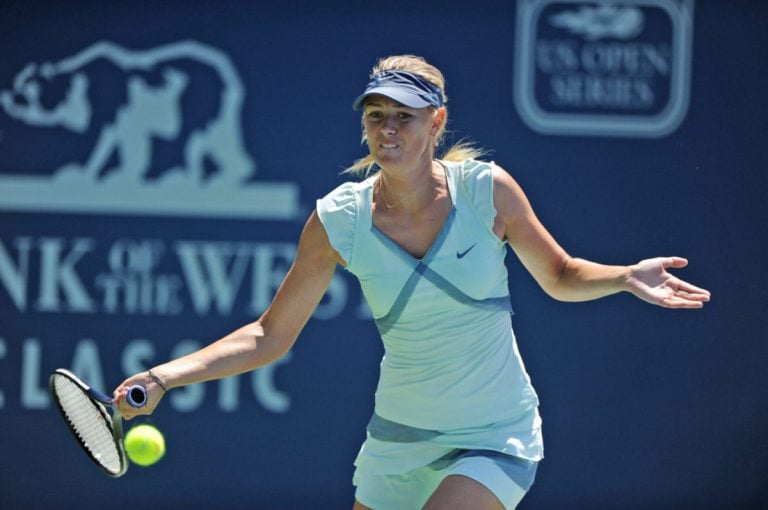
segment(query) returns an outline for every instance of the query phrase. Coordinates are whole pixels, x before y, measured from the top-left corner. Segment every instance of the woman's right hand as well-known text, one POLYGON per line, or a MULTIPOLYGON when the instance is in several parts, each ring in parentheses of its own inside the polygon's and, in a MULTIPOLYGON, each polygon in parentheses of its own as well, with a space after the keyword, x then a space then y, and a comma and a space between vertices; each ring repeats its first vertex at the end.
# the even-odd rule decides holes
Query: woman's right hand
POLYGON ((149 372, 145 371, 130 377, 123 382, 114 390, 113 395, 114 402, 118 409, 124 419, 129 420, 136 416, 152 414, 162 398, 166 391, 154 378, 150 377, 149 372), (146 392, 146 404, 138 408, 131 406, 127 400, 128 388, 135 385, 142 386, 146 392))

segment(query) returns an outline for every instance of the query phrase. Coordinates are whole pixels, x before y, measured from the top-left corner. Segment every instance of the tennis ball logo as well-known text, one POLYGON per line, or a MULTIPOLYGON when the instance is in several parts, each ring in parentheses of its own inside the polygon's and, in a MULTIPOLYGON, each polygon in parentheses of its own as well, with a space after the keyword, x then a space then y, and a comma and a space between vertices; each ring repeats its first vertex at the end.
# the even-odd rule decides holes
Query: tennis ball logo
POLYGON ((150 425, 143 424, 132 428, 126 435, 124 442, 126 452, 130 460, 134 463, 141 466, 149 466, 155 463, 161 459, 165 452, 165 444, 164 437, 158 429, 150 425))

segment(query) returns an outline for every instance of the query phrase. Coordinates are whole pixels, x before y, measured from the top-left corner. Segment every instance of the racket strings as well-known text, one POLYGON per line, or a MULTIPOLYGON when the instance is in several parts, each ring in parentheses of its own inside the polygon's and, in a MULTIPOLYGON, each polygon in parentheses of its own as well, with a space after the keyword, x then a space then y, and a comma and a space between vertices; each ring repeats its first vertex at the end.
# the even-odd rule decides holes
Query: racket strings
POLYGON ((55 378, 55 391, 61 409, 72 430, 94 459, 107 470, 113 473, 120 473, 122 466, 122 462, 120 452, 113 437, 111 420, 102 406, 94 402, 88 397, 82 388, 66 377, 60 376, 55 378))

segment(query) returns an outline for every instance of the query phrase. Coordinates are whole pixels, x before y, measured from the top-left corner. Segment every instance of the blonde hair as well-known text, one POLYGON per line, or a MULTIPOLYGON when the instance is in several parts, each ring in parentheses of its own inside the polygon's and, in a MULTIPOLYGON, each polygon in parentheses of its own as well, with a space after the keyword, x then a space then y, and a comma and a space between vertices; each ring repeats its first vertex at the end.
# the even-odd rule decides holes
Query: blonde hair
MULTIPOLYGON (((443 104, 447 103, 448 98, 445 94, 445 79, 441 71, 421 57, 413 55, 399 55, 381 58, 369 74, 371 78, 379 72, 390 70, 397 70, 409 72, 427 80, 439 88, 442 94, 443 104)), ((461 141, 454 144, 444 152, 439 159, 456 162, 480 157, 485 153, 469 142, 461 141)), ((343 172, 366 177, 374 171, 376 164, 372 154, 368 155, 356 161, 343 172)), ((448 117, 447 107, 443 106, 445 110, 445 116, 436 138, 436 150, 440 147, 444 139, 448 117)), ((367 141, 366 134, 363 132, 362 143, 367 141)), ((429 109, 436 109, 430 105, 429 109)))

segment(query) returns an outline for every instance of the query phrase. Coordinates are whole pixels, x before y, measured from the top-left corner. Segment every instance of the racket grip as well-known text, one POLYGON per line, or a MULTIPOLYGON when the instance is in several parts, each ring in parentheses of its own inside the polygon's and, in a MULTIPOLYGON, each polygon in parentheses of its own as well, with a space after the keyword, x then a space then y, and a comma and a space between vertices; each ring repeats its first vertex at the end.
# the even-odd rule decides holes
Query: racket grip
POLYGON ((134 385, 129 387, 127 393, 127 400, 130 405, 135 408, 140 408, 146 405, 147 400, 145 388, 139 385, 134 385))

